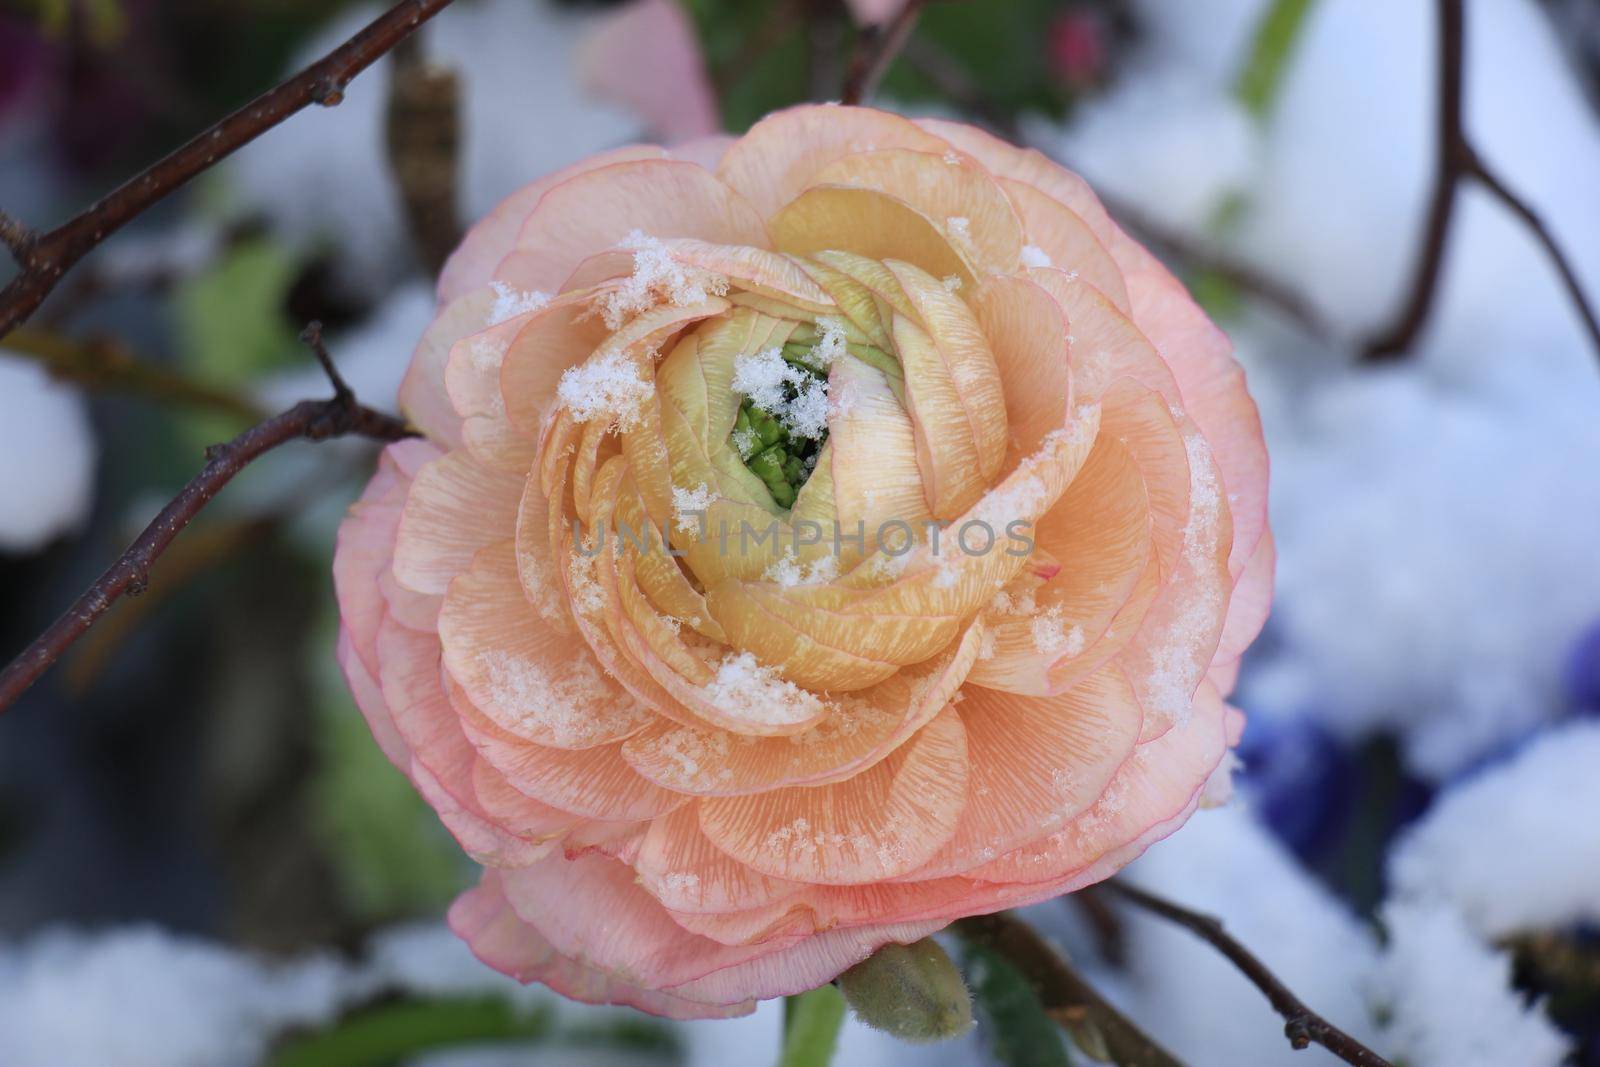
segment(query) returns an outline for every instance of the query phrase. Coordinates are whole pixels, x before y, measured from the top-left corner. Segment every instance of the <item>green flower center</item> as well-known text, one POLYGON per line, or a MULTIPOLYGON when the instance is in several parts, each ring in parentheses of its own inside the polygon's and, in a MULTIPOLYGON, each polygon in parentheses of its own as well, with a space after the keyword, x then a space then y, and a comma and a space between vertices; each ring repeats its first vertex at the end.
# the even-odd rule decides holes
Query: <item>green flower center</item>
POLYGON ((898 378, 900 370, 895 359, 875 347, 847 342, 842 333, 805 323, 794 330, 786 343, 759 354, 752 369, 736 377, 734 387, 744 395, 729 439, 745 466, 763 482, 780 508, 789 509, 816 467, 828 437, 827 418, 831 408, 827 391, 829 367, 834 360, 850 356, 891 372, 898 378))

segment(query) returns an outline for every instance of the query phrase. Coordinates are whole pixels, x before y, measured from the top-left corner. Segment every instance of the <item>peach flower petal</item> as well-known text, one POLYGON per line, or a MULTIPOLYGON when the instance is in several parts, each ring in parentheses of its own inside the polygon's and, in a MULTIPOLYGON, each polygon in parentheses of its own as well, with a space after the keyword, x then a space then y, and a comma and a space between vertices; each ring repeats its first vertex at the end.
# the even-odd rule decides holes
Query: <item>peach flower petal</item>
POLYGON ((955 711, 946 708, 901 748, 856 776, 839 783, 812 788, 793 788, 746 796, 708 799, 700 803, 702 831, 724 852, 765 875, 820 884, 848 885, 875 882, 908 872, 923 864, 954 833, 965 798, 967 771, 965 732, 955 711))
POLYGON ((580 174, 622 162, 666 158, 668 152, 654 145, 629 145, 602 152, 554 172, 510 194, 486 216, 470 228, 462 242, 446 263, 439 279, 438 294, 441 305, 445 305, 472 291, 484 288, 493 280, 495 268, 513 249, 523 223, 549 190, 580 174))
POLYGON ((854 153, 876 149, 908 149, 940 153, 947 147, 943 139, 920 130, 914 123, 895 115, 870 109, 824 105, 802 105, 767 115, 731 146, 718 167, 718 177, 740 193, 766 217, 770 217, 812 183, 822 169, 835 160, 854 153))
POLYGON ((656 239, 680 237, 695 238, 717 243, 768 247, 768 235, 762 218, 750 204, 698 164, 668 159, 647 159, 613 164, 581 173, 549 189, 522 225, 512 250, 494 271, 496 280, 523 291, 556 292, 577 266, 590 255, 617 247, 635 231, 656 239))

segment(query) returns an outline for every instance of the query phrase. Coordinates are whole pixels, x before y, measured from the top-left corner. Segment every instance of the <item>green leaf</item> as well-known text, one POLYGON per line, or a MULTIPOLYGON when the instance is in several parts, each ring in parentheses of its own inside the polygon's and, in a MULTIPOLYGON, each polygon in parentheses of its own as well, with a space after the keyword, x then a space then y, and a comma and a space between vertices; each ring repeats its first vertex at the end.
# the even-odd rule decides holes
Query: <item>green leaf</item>
POLYGON ((457 847, 406 778, 384 756, 351 699, 327 650, 333 646, 333 622, 330 616, 318 628, 325 636, 308 643, 318 657, 315 666, 317 773, 310 789, 316 830, 334 869, 347 904, 354 914, 369 921, 381 921, 438 911, 466 883, 466 864, 457 847))
POLYGON ((1031 986, 1015 968, 1001 956, 985 948, 969 945, 964 954, 963 961, 979 1018, 980 1031, 996 1059, 1007 1067, 1070 1067, 1071 1061, 1060 1031, 1044 1010, 1031 986))
MULTIPOLYGON (((172 300, 181 361, 195 381, 233 390, 246 390, 263 372, 309 358, 297 341, 298 330, 288 321, 285 306, 297 266, 287 251, 270 241, 259 239, 241 243, 209 268, 181 283, 172 300)), ((192 441, 208 443, 233 437, 242 426, 235 416, 187 413, 183 424, 192 441)))
POLYGON ((1315 0, 1274 0, 1257 24, 1250 51, 1235 86, 1235 95, 1251 114, 1259 120, 1268 117, 1279 91, 1293 51, 1315 0))
POLYGON ((212 267, 184 283, 177 293, 175 306, 183 356, 199 375, 231 384, 247 381, 263 371, 284 365, 299 352, 298 331, 286 318, 285 301, 297 268, 292 256, 280 246, 265 239, 242 242, 212 267))
POLYGON ((470 1045, 539 1040, 549 1035, 554 1014, 550 1009, 526 1010, 498 997, 456 997, 383 1003, 354 1011, 328 1028, 287 1040, 266 1062, 265 1067, 383 1067, 434 1050, 470 1045))
POLYGON ((834 985, 826 985, 800 995, 788 997, 785 1004, 784 1041, 778 1067, 826 1067, 832 1060, 845 1011, 845 998, 834 985))

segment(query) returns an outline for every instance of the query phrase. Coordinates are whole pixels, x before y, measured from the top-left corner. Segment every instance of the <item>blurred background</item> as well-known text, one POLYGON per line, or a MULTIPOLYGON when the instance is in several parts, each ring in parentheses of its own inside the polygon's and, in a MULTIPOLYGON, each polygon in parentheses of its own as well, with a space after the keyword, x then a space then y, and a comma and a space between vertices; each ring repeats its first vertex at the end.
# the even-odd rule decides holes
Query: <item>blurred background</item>
MULTIPOLYGON (((873 102, 900 112, 961 117, 1038 148, 1089 177, 1118 218, 1171 264, 1234 339, 1268 429, 1280 589, 1267 631, 1246 659, 1239 702, 1249 715, 1231 805, 1204 813, 1129 869, 1129 880, 1219 916, 1315 1009, 1408 1067, 1600 1063, 1600 357, 1529 228, 1476 186, 1464 186, 1427 326, 1400 354, 1374 360, 1367 348, 1399 315, 1420 246, 1434 160, 1438 30, 1431 0, 974 0, 930 3, 873 102)), ((479 967, 439 921, 471 866, 366 733, 333 664, 332 534, 374 462, 369 444, 285 447, 238 478, 161 560, 144 595, 124 601, 0 722, 0 1061, 5 1067, 696 1064, 778 1061, 782 1005, 737 1022, 680 1024, 558 1002, 479 967)), ((896 0, 460 0, 351 86, 341 106, 296 115, 116 236, 69 275, 42 311, 0 347, 0 654, 22 649, 200 467, 203 447, 327 386, 295 335, 314 318, 362 400, 386 408, 432 308, 432 273, 462 221, 544 172, 618 143, 741 130, 775 107, 837 97, 860 27, 894 17, 896 0)), ((228 111, 348 37, 380 8, 318 0, 0 0, 0 208, 38 227, 53 225, 228 111)), ((1544 218, 1592 302, 1600 301, 1600 4, 1592 0, 1469 0, 1465 125, 1484 158, 1544 218)), ((1263 997, 1189 933, 1099 900, 1067 898, 1028 911, 1101 989, 1189 1064, 1221 1066, 1334 1063, 1325 1051, 1292 1052, 1263 997)), ((838 1064, 1084 1064, 1002 970, 968 959, 982 1022, 968 1039, 914 1050, 847 1022, 838 1064)))

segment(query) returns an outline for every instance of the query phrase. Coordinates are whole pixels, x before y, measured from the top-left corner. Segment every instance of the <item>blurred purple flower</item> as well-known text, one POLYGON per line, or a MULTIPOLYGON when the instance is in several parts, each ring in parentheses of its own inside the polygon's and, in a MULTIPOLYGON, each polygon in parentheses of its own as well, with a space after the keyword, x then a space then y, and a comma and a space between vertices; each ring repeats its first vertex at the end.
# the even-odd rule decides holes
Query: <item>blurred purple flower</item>
POLYGON ((1058 79, 1070 89, 1083 89, 1099 83, 1106 72, 1109 55, 1109 26, 1099 13, 1089 10, 1070 10, 1057 17, 1051 24, 1048 35, 1048 50, 1051 67, 1058 79))
POLYGON ((1253 717, 1237 751, 1244 765, 1237 779, 1241 790, 1258 810, 1264 823, 1296 854, 1307 859, 1338 836, 1351 810, 1357 773, 1353 759, 1325 729, 1307 717, 1277 718, 1253 717))
POLYGON ((1600 713, 1600 621, 1596 621, 1574 643, 1568 658, 1564 675, 1564 687, 1566 696, 1571 705, 1580 711, 1591 713, 1600 713))
POLYGON ((48 56, 48 47, 34 26, 29 22, 10 15, 0 14, 0 125, 4 124, 25 101, 30 91, 41 78, 48 56))

